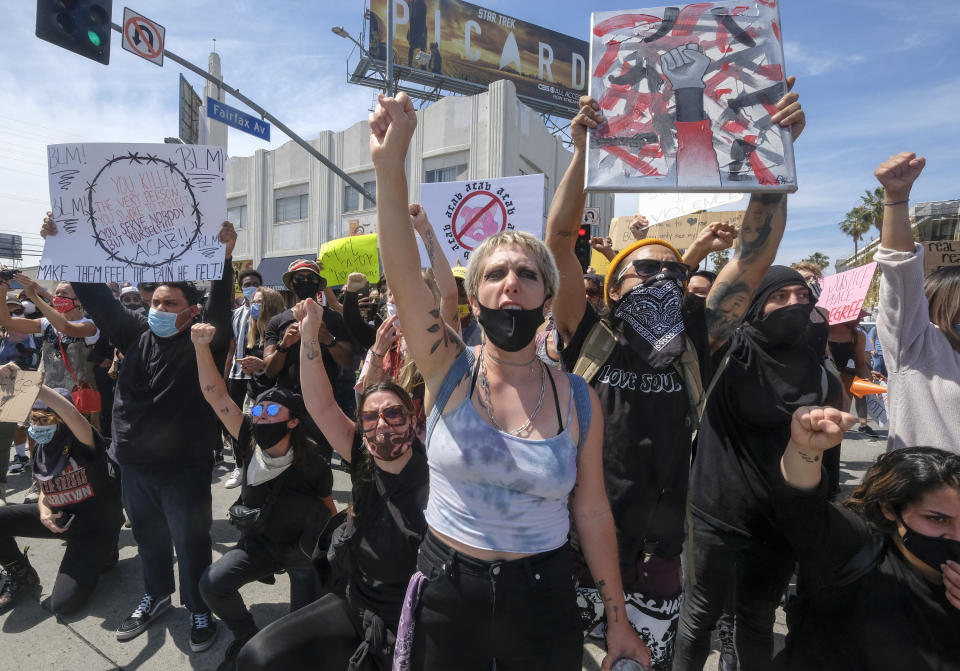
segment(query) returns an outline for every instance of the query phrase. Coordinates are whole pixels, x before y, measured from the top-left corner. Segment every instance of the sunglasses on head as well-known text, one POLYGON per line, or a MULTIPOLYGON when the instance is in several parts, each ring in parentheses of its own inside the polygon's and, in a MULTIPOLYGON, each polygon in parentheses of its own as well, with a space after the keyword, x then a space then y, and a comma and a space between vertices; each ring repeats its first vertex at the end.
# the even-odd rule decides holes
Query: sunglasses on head
POLYGON ((405 409, 402 405, 389 406, 381 410, 366 411, 359 413, 360 422, 365 431, 369 431, 375 428, 378 421, 381 417, 389 426, 399 426, 405 423, 407 419, 407 413, 405 409))
POLYGON ((675 261, 662 261, 654 259, 641 259, 634 260, 619 274, 618 283, 632 268, 640 279, 647 279, 662 272, 669 277, 685 281, 689 279, 690 272, 690 267, 683 263, 675 261))
POLYGON ((265 407, 261 405, 256 405, 251 408, 251 415, 254 417, 260 417, 265 411, 268 416, 273 417, 279 413, 281 406, 275 403, 271 403, 265 407))

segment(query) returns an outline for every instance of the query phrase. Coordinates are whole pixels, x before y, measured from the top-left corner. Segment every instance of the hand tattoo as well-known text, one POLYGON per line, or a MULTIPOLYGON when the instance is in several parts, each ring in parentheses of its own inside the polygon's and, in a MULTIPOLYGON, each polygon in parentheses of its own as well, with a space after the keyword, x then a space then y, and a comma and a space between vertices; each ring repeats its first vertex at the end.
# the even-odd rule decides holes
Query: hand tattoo
POLYGON ((810 455, 802 451, 797 450, 797 454, 802 460, 807 463, 816 463, 820 461, 820 455, 818 454, 810 455))

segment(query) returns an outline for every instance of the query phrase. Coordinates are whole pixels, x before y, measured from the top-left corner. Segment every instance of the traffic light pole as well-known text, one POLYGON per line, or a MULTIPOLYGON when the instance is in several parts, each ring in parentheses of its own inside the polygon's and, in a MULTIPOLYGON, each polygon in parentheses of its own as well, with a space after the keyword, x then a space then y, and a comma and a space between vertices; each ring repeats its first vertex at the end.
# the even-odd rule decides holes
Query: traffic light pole
MULTIPOLYGON (((220 79, 164 48, 163 52, 164 56, 179 64, 214 84, 245 104, 259 114, 262 118, 271 122, 282 132, 295 142, 360 193, 365 198, 371 202, 376 203, 375 195, 367 192, 365 188, 284 124, 260 106, 220 79)), ((122 27, 112 22, 113 31, 123 34, 122 27)))

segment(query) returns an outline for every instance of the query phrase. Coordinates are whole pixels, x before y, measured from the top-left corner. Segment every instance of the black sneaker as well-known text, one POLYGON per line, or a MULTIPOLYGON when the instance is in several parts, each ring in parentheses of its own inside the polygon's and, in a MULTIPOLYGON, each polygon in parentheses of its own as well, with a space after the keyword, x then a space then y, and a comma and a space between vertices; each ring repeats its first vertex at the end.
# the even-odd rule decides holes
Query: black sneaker
POLYGON ((24 471, 25 466, 30 463, 29 457, 25 456, 15 455, 9 467, 8 472, 10 474, 18 474, 24 471))
POLYGON ((127 618, 123 622, 117 630, 116 637, 118 641, 125 641, 133 639, 141 633, 164 611, 171 606, 171 595, 160 597, 145 594, 135 611, 127 618))
POLYGON ((210 648, 215 641, 218 632, 217 625, 210 612, 191 613, 191 626, 190 647, 193 652, 202 652, 210 648))
POLYGON ((216 671, 236 671, 236 661, 239 654, 244 645, 252 638, 252 635, 237 639, 236 637, 230 644, 226 650, 222 661, 218 666, 216 671))
POLYGON ((865 424, 860 424, 858 431, 869 436, 875 437, 877 435, 875 431, 869 425, 865 424))

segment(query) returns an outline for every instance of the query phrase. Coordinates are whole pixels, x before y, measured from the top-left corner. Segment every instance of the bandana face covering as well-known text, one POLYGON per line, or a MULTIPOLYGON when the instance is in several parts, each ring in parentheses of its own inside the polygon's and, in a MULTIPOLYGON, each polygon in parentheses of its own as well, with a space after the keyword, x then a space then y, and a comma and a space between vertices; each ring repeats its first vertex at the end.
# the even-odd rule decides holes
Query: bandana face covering
POLYGON ((363 441, 369 453, 374 457, 382 461, 392 461, 398 459, 411 449, 415 433, 412 421, 408 420, 408 427, 403 433, 380 433, 375 430, 364 434, 363 441))
POLYGON ((75 300, 66 297, 56 296, 52 300, 52 305, 57 312, 63 314, 67 313, 74 309, 75 305, 75 300))
POLYGON ((901 517, 900 521, 906 530, 905 534, 901 538, 903 545, 908 551, 933 569, 940 571, 942 566, 948 559, 960 563, 960 541, 941 537, 934 537, 919 533, 908 526, 901 517))
POLYGON ((492 343, 503 351, 516 352, 521 350, 533 341, 537 330, 544 321, 543 307, 545 303, 538 307, 529 310, 521 309, 497 309, 485 307, 478 302, 480 313, 478 320, 485 335, 492 343))
POLYGON ((623 334, 632 348, 647 360, 648 364, 655 368, 663 368, 674 362, 685 350, 684 332, 685 328, 682 314, 683 292, 679 283, 672 279, 664 279, 662 275, 657 275, 630 290, 620 301, 613 315, 623 322, 623 334))

